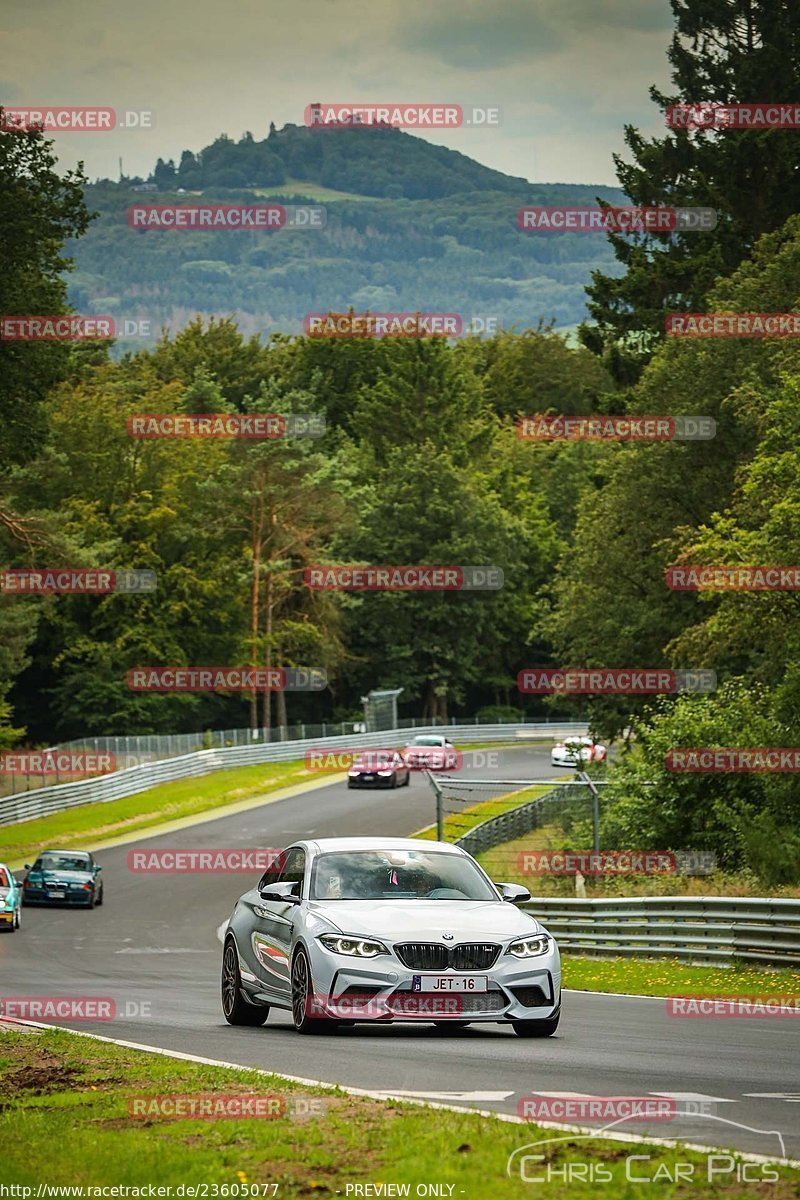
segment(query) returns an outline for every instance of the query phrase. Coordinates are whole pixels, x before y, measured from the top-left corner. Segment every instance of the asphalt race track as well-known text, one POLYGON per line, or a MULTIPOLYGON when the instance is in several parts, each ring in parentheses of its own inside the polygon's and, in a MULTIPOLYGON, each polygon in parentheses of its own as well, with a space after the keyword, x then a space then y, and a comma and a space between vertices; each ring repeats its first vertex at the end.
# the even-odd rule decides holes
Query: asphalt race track
MULTIPOLYGON (((616 1130, 800 1159, 800 1037, 792 1018, 684 1019, 668 1017, 665 1000, 565 992, 560 1030, 553 1039, 525 1040, 499 1025, 474 1025, 463 1031, 440 1031, 430 1025, 355 1026, 330 1037, 300 1037, 293 1032, 289 1015, 273 1010, 263 1029, 232 1028, 224 1022, 219 1000, 221 946, 217 935, 237 896, 253 884, 252 876, 227 874, 133 874, 127 869, 127 852, 136 847, 226 848, 283 847, 303 835, 405 835, 433 821, 433 795, 423 775, 412 775, 411 786, 396 791, 348 790, 342 782, 233 815, 98 853, 105 884, 105 905, 93 911, 24 907, 22 931, 0 935, 0 996, 87 995, 114 998, 119 1016, 111 1022, 75 1022, 72 1028, 323 1081, 515 1113, 521 1097, 540 1095, 672 1095, 689 1114, 668 1122, 627 1123, 616 1130)), ((500 773, 505 777, 555 778, 560 772, 549 766, 549 747, 504 749, 500 773)), ((520 1128, 520 1146, 531 1140, 520 1128)))

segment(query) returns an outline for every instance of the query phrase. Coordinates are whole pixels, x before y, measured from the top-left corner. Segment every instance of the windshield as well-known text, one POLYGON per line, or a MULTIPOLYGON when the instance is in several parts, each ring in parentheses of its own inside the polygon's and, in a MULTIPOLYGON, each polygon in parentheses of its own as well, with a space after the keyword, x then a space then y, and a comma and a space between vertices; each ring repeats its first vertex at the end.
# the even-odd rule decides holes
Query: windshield
POLYGON ((414 739, 412 744, 416 746, 423 746, 440 747, 443 745, 444 739, 436 736, 419 736, 414 739))
POLYGON ((497 901, 497 895, 473 863, 460 855, 420 850, 373 850, 367 851, 333 852, 320 855, 313 864, 310 898, 318 900, 434 900, 497 901))
POLYGON ((35 864, 35 869, 44 870, 88 871, 90 869, 88 856, 82 855, 72 855, 66 854, 50 854, 42 855, 35 864))

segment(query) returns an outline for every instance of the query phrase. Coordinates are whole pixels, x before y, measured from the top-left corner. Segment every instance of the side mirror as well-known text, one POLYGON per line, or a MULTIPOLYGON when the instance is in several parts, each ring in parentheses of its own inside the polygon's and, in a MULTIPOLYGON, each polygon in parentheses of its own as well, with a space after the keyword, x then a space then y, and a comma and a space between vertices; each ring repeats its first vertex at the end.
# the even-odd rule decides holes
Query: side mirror
POLYGON ((100 873, 102 870, 102 866, 98 865, 95 865, 95 874, 100 873))
POLYGON ((299 884, 292 882, 282 882, 271 884, 260 890, 259 895, 262 900, 274 901, 297 904, 300 904, 300 897, 296 894, 299 884))
POLYGON ((29 870, 28 871, 32 869, 30 864, 25 864, 24 867, 25 870, 29 870))
POLYGON ((512 903, 523 903, 531 900, 531 893, 525 888, 519 885, 507 883, 500 883, 496 885, 502 896, 503 900, 512 903))

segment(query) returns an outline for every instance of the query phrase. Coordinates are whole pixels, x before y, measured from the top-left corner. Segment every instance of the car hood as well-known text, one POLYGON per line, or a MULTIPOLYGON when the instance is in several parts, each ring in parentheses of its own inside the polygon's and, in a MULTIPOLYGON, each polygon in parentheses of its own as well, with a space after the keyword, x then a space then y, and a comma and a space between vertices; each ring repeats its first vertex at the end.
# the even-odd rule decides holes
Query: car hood
POLYGON ((312 901, 309 906, 315 915, 327 921, 341 932, 383 938, 392 941, 428 941, 443 942, 443 932, 454 934, 452 944, 494 939, 504 939, 537 933, 541 927, 534 917, 508 902, 498 901, 373 901, 344 901, 312 901))
POLYGON ((4 886, 0 886, 0 900, 4 900, 11 892, 11 888, 4 886))
POLYGON ((94 878, 93 872, 74 870, 59 869, 57 870, 48 870, 31 872, 32 875, 41 876, 44 882, 50 885, 61 883, 81 883, 92 882, 94 878))

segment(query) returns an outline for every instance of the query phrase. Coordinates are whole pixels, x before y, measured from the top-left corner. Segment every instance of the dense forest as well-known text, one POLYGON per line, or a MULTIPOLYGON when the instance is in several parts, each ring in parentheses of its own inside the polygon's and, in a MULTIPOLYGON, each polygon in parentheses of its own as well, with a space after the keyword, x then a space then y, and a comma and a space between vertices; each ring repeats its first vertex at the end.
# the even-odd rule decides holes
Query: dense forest
MULTIPOLYGON (((529 665, 711 667, 721 684, 709 697, 558 699, 559 711, 586 714, 597 734, 634 743, 615 769, 622 797, 606 814, 608 845, 688 845, 695 835, 730 864, 777 883, 798 876, 800 792, 792 774, 674 775, 663 764, 672 746, 793 746, 800 721, 800 625, 794 592, 673 592, 664 585, 670 563, 796 564, 800 535, 800 350, 794 338, 664 339, 663 318, 668 311, 792 312, 800 289, 800 215, 787 214, 786 175, 800 178, 800 144, 792 131, 738 132, 734 156, 727 132, 676 130, 650 143, 629 129, 630 162, 618 164, 622 184, 637 203, 671 200, 717 207, 721 222, 714 234, 610 237, 614 268, 594 271, 582 346, 572 346, 546 326, 462 340, 256 337, 237 311, 211 318, 230 288, 245 296, 255 270, 286 271, 286 309, 297 279, 305 278, 314 307, 403 307, 412 285, 398 281, 427 262, 440 290, 425 293, 432 309, 488 300, 458 267, 492 254, 515 284, 535 287, 534 271, 511 231, 518 196, 481 172, 448 198, 347 202, 325 232, 375 267, 368 286, 307 233, 295 260, 277 236, 259 247, 235 234, 207 235, 204 267, 182 272, 175 255, 198 255, 190 240, 124 231, 125 188, 89 187, 79 171, 59 176, 46 141, 37 133, 0 137, 0 242, 9 268, 0 279, 3 313, 67 311, 63 243, 83 245, 72 287, 102 310, 88 267, 104 262, 120 284, 156 298, 172 274, 188 319, 184 328, 115 360, 101 344, 0 343, 0 565, 147 568, 158 574, 158 590, 146 595, 0 597, 0 744, 53 741, 86 734, 173 731, 353 715, 366 688, 402 686, 405 710, 443 719, 459 713, 545 711, 546 700, 518 695, 516 672, 529 665), (136 664, 240 663, 324 666, 331 682, 325 693, 274 697, 133 694, 125 672, 136 664), (495 593, 350 594, 312 591, 301 583, 309 563, 490 563, 503 569, 506 585, 495 593), (712 442, 525 442, 516 435, 517 416, 542 413, 707 414, 717 423, 712 442), (323 413, 325 437, 257 441, 132 439, 125 418, 140 413, 323 413), (99 189, 107 200, 103 216, 91 226, 90 209, 99 189), (349 285, 330 289, 326 269, 344 271, 349 285), (30 218, 11 244, 10 230, 23 207, 30 218), (392 221, 407 206, 406 242, 392 221), (505 203, 508 228, 494 218, 505 203)), ((770 6, 753 5, 748 28, 690 6, 678 19, 681 51, 671 50, 676 94, 656 100, 686 99, 695 83, 687 36, 718 74, 704 80, 708 97, 734 95, 746 43, 748 90, 791 95, 800 44, 800 16, 783 8, 778 38, 770 6)), ((312 134, 272 132, 241 170, 308 171, 312 134)), ((563 259, 566 241, 530 240, 576 276, 587 266, 563 259)), ((354 161, 379 139, 405 146, 405 135, 359 132, 354 161)), ((214 161, 204 150, 193 168, 205 187, 214 161)), ((226 140, 222 171, 242 152, 226 140)), ((469 160, 431 157, 454 172, 469 160)), ((582 239, 586 254, 599 253, 597 239, 582 239)))

